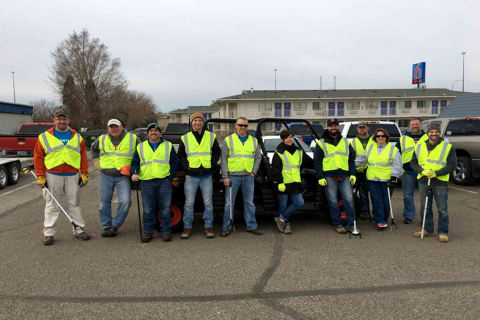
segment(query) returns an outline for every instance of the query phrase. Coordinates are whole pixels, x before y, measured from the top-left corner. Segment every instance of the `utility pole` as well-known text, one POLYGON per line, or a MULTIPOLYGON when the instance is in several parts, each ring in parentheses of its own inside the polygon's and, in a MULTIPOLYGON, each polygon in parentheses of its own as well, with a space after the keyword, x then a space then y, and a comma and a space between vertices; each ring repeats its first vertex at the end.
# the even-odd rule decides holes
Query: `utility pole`
POLYGON ((14 103, 16 103, 16 99, 15 86, 15 76, 14 78, 15 73, 13 70, 12 73, 13 87, 14 103))
POLYGON ((462 80, 462 92, 464 92, 464 86, 465 88, 464 84, 465 68, 465 58, 466 52, 462 52, 463 64, 462 80))
POLYGON ((276 92, 277 89, 277 80, 276 73, 277 75, 277 70, 275 67, 274 72, 274 88, 276 92))

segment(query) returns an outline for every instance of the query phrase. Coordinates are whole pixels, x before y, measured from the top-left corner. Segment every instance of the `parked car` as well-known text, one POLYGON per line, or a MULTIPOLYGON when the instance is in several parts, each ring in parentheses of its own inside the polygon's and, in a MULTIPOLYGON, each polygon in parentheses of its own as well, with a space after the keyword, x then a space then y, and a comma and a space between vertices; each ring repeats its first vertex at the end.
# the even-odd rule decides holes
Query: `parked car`
POLYGON ((5 155, 32 156, 38 136, 42 133, 53 127, 55 125, 52 123, 22 123, 18 129, 15 135, 0 135, 0 151, 5 155))
POLYGON ((476 117, 468 117, 464 118, 440 118, 423 121, 422 126, 424 130, 432 123, 440 125, 441 131, 441 136, 450 142, 455 149, 457 157, 457 167, 452 174, 453 181, 459 185, 468 185, 473 183, 476 178, 480 178, 480 118, 476 117))

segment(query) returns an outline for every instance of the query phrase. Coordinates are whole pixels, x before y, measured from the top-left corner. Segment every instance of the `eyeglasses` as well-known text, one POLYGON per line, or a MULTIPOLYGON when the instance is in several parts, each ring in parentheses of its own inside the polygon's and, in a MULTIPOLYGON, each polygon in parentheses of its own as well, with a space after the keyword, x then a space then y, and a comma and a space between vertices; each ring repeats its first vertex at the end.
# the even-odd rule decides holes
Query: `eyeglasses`
POLYGON ((386 135, 376 135, 377 138, 386 138, 386 135))
POLYGON ((248 127, 248 124, 236 124, 240 127, 246 127, 244 128, 248 127))

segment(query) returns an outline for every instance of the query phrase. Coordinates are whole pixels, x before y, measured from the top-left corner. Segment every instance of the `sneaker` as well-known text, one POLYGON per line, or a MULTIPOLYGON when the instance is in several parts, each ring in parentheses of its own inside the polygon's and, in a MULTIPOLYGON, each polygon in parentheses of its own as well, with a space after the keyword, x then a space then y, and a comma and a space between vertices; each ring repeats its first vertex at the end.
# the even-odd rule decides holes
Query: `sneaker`
POLYGON ((413 219, 405 218, 403 223, 406 224, 412 224, 413 223, 413 219))
POLYGON ((439 241, 442 242, 447 242, 449 241, 448 236, 447 234, 441 233, 440 233, 438 237, 439 241))
MULTIPOLYGON (((424 233, 424 237, 432 237, 436 234, 428 232, 425 229, 424 233)), ((416 231, 418 232, 414 232, 413 236, 417 238, 421 238, 421 236, 422 232, 420 231, 416 231)))
POLYGON ((257 229, 250 229, 252 230, 248 230, 246 231, 255 235, 262 235, 262 233, 257 229))
POLYGON ((46 245, 52 245, 54 242, 54 237, 52 236, 44 236, 43 244, 46 245))
POLYGON ((190 237, 191 233, 191 229, 184 229, 180 236, 182 240, 183 239, 188 239, 190 237))
POLYGON ((278 229, 281 233, 284 233, 285 229, 285 224, 280 217, 275 217, 274 220, 276 222, 278 229))
POLYGON ((144 235, 143 233, 143 236, 141 240, 142 242, 146 243, 150 242, 153 238, 153 234, 149 233, 145 233, 144 235))
POLYGON ((221 233, 221 237, 225 237, 229 236, 229 235, 231 231, 229 230, 223 230, 221 233))
POLYGON ((337 233, 343 234, 347 233, 347 231, 343 225, 340 225, 335 228, 335 229, 337 233))
POLYGON ((108 237, 114 237, 115 235, 112 230, 112 228, 104 228, 101 236, 105 238, 108 237))
POLYGON ((84 231, 79 233, 78 233, 74 236, 80 240, 85 241, 90 240, 90 236, 84 231))
POLYGON ((214 233, 213 228, 205 228, 205 234, 207 239, 213 239, 215 237, 214 233))
POLYGON ((387 229, 388 228, 388 224, 384 223, 381 223, 377 224, 377 231, 382 231, 387 229))
POLYGON ((163 241, 166 242, 170 242, 172 240, 172 236, 171 233, 163 233, 162 236, 163 241))
POLYGON ((290 223, 289 223, 287 224, 286 225, 284 231, 285 234, 290 234, 292 233, 290 223))

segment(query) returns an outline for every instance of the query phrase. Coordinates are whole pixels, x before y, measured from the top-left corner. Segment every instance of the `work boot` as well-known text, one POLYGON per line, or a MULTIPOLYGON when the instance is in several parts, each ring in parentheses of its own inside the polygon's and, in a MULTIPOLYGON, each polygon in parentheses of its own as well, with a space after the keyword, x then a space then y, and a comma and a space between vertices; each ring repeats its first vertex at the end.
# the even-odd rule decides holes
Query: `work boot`
POLYGON ((290 234, 292 233, 290 223, 288 223, 285 225, 284 234, 290 234))
POLYGON ((114 233, 113 233, 111 228, 104 228, 101 236, 105 238, 109 237, 113 237, 115 236, 114 233))
POLYGON ((54 237, 52 236, 44 236, 43 244, 46 245, 52 245, 54 242, 54 237))
POLYGON ((440 233, 438 237, 439 241, 442 242, 447 242, 449 241, 448 236, 447 234, 441 233, 440 233))
POLYGON ((229 230, 223 230, 221 233, 221 237, 225 237, 229 236, 229 235, 231 231, 229 230))
POLYGON ((281 233, 284 233, 285 231, 285 225, 284 221, 282 221, 280 217, 275 217, 274 220, 276 222, 278 229, 281 233))
POLYGON ((191 233, 191 229, 184 229, 180 236, 182 240, 183 239, 187 239, 190 238, 191 233))
POLYGON ((412 224, 413 223, 413 219, 405 218, 403 223, 406 224, 412 224))
POLYGON ((150 242, 153 238, 153 234, 151 233, 147 233, 143 234, 143 236, 141 240, 142 242, 146 243, 150 242))
POLYGON ((80 240, 85 241, 90 240, 90 236, 84 231, 83 231, 79 233, 76 233, 75 237, 79 239, 80 240))
POLYGON ((250 229, 252 230, 248 230, 246 231, 255 235, 262 235, 262 233, 257 229, 250 229))
POLYGON ((113 236, 116 236, 118 232, 119 228, 120 227, 112 227, 112 232, 113 236))
POLYGON ((211 239, 215 237, 214 233, 212 228, 205 228, 205 234, 207 239, 211 239))
POLYGON ((162 238, 164 242, 170 242, 172 240, 172 236, 171 233, 162 233, 162 238))
POLYGON ((335 228, 336 232, 339 232, 337 233, 343 234, 347 233, 347 231, 343 225, 340 225, 335 228))
MULTIPOLYGON (((434 233, 430 233, 425 230, 424 233, 424 237, 433 237, 435 234, 434 233)), ((421 238, 421 234, 422 232, 420 231, 416 231, 418 232, 414 232, 413 236, 417 238, 421 238)))

